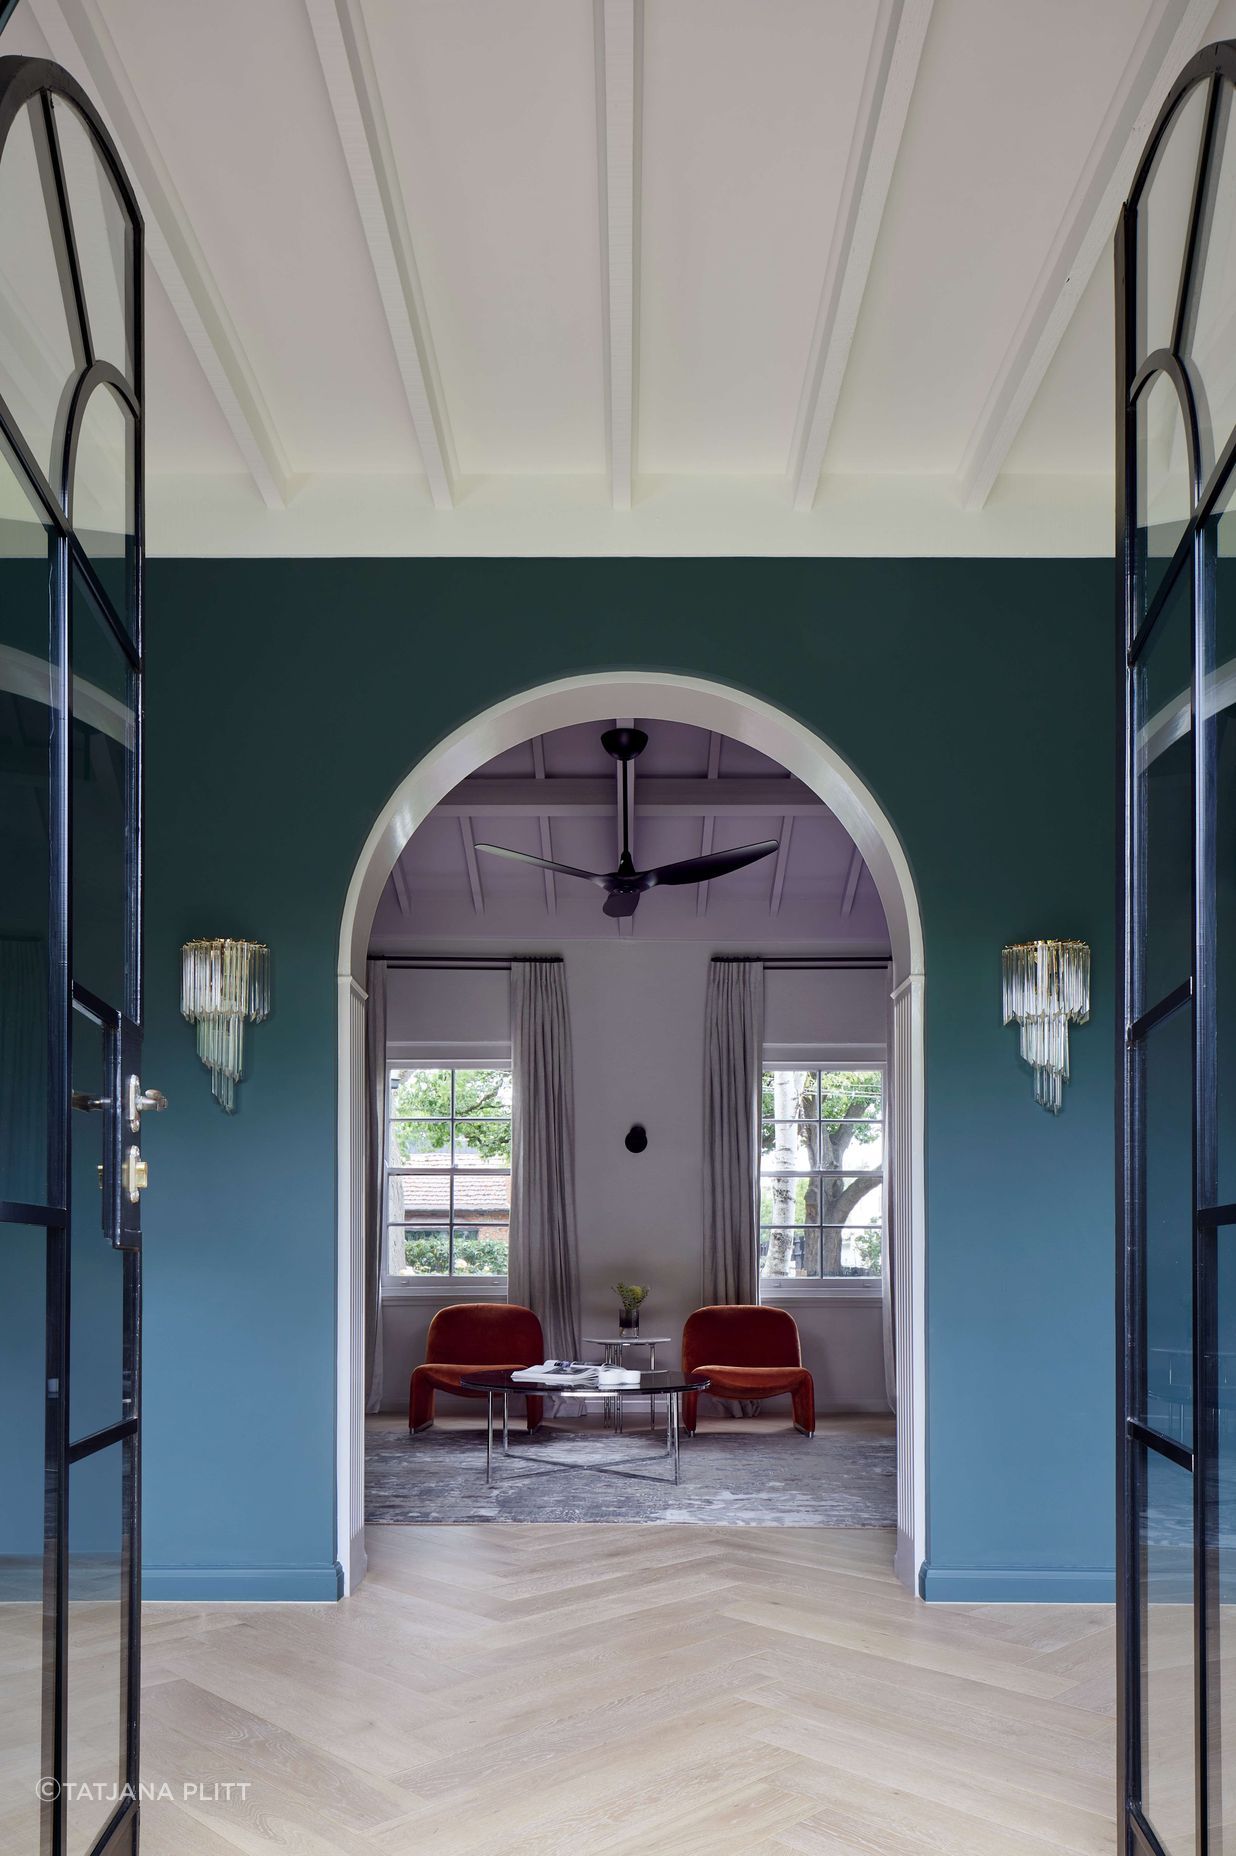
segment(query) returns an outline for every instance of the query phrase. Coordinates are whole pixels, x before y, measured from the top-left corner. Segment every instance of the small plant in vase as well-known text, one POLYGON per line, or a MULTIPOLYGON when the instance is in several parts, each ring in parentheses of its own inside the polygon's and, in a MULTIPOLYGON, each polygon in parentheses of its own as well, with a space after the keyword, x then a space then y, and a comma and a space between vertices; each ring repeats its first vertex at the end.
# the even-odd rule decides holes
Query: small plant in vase
POLYGON ((620 1298, 619 1329, 623 1332, 639 1333, 639 1309, 649 1293, 649 1286, 628 1284, 620 1282, 614 1287, 620 1298))

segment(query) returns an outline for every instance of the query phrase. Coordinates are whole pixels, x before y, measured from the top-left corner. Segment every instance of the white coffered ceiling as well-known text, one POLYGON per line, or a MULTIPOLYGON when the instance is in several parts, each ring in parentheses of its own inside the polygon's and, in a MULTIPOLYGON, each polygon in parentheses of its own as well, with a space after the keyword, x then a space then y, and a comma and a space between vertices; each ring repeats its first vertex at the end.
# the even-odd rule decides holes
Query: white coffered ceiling
POLYGON ((889 933, 876 887, 855 844, 831 810, 780 765, 739 742, 687 724, 647 721, 648 747, 634 764, 632 846, 636 867, 645 868, 765 840, 778 840, 778 853, 711 883, 654 889, 643 897, 634 916, 620 921, 604 916, 602 891, 583 881, 484 853, 476 847, 487 842, 601 873, 615 869, 621 841, 615 764, 600 744, 601 724, 566 727, 536 738, 490 761, 453 790, 416 831, 397 864, 378 905, 371 945, 383 954, 496 940, 505 947, 577 939, 695 940, 756 950, 768 944, 887 956, 889 933))
POLYGON ((149 535, 152 553, 1108 553, 1112 531, 1111 231, 1135 158, 1171 78, 1193 48, 1236 29, 1236 0, 973 0, 345 0, 22 0, 0 48, 58 58, 97 100, 133 172, 148 220, 149 535))

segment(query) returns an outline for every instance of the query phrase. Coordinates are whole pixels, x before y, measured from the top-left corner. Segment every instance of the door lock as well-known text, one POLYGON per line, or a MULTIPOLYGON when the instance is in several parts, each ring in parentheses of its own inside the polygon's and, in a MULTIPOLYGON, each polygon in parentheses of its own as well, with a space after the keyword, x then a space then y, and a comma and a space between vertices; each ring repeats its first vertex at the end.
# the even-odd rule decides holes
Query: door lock
POLYGON ((167 1097, 157 1089, 143 1090, 138 1076, 133 1073, 126 1081, 126 1109, 128 1124, 131 1131, 137 1133, 140 1128, 140 1118, 143 1112, 160 1112, 168 1106, 167 1097))
POLYGON ((138 1204, 140 1193, 148 1187, 148 1163, 141 1157, 140 1150, 135 1143, 127 1148, 121 1170, 121 1184, 131 1204, 138 1204))

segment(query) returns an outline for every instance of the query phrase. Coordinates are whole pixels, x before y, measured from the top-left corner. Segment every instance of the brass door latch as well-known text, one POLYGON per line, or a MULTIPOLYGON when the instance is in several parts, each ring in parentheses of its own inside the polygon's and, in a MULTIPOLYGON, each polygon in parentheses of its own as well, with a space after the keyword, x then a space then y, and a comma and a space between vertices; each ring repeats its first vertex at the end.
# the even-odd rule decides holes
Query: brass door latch
POLYGON ((138 1203, 140 1193, 148 1187, 148 1163, 141 1157, 140 1150, 135 1143, 127 1148, 121 1170, 121 1184, 130 1202, 134 1204, 138 1203))

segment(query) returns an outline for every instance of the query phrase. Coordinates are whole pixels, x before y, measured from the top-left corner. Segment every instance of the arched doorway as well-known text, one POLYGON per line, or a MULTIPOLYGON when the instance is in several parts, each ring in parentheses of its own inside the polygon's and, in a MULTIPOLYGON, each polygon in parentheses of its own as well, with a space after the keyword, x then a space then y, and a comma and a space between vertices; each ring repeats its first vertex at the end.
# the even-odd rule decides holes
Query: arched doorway
POLYGON ((909 864, 892 823, 857 774, 823 740, 786 713, 740 691, 696 677, 648 672, 614 672, 551 682, 509 698, 463 725, 413 768, 380 811, 353 872, 342 914, 338 958, 337 1552, 347 1592, 363 1577, 363 1488, 364 1238, 364 970, 370 930, 379 897, 402 850, 433 807, 481 764, 534 735, 622 714, 691 723, 741 741, 774 759, 814 790, 851 834, 875 883, 887 919, 892 952, 893 998, 891 1063, 890 1180, 897 1230, 893 1293, 896 1316, 898 1431, 898 1576, 913 1586, 926 1555, 925 1293, 923 942, 920 912, 909 864))

